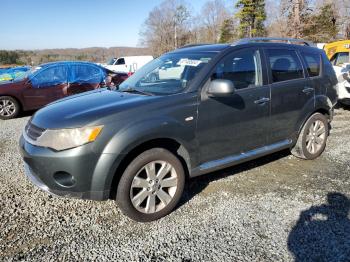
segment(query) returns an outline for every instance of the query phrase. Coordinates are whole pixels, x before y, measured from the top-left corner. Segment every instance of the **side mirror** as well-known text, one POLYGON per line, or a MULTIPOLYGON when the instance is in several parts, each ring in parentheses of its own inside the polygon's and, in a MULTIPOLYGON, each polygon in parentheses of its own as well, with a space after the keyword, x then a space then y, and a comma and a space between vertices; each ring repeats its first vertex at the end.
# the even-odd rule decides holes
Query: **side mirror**
POLYGON ((28 79, 26 80, 24 85, 26 86, 24 87, 30 87, 31 85, 31 81, 28 79))
POLYGON ((211 82, 207 92, 209 96, 216 97, 222 97, 232 95, 235 93, 235 90, 233 82, 229 80, 221 79, 217 79, 212 81, 211 82))

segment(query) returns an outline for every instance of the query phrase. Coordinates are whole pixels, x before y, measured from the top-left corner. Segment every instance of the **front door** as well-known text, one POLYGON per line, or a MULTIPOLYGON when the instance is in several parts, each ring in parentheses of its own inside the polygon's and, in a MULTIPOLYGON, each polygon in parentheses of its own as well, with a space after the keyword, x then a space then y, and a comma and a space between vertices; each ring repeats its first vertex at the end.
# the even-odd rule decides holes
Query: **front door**
POLYGON ((252 150, 266 145, 267 141, 267 130, 269 118, 270 100, 270 91, 264 80, 265 71, 262 70, 262 56, 260 50, 253 48, 245 48, 231 53, 223 58, 217 65, 210 78, 202 89, 201 101, 199 106, 197 130, 197 136, 199 144, 199 156, 201 164, 211 161, 220 159, 252 150), (215 79, 224 79, 232 81, 236 90, 235 94, 224 97, 209 97, 206 92, 210 82, 215 79))
POLYGON ((34 76, 30 78, 28 82, 26 87, 23 92, 23 96, 27 109, 35 109, 40 108, 54 101, 64 97, 66 93, 67 81, 67 67, 64 65, 54 65, 40 70, 34 75, 34 76))

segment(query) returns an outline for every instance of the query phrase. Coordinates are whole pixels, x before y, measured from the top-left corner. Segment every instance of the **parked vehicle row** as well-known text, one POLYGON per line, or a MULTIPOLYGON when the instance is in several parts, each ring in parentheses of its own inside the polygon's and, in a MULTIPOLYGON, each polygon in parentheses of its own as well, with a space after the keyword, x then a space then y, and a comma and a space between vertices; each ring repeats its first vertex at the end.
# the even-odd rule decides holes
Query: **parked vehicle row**
POLYGON ((276 39, 260 38, 243 40, 233 44, 201 45, 182 48, 166 54, 148 63, 120 85, 118 90, 103 89, 78 95, 55 102, 36 112, 26 126, 19 143, 28 178, 41 189, 55 195, 97 200, 116 199, 121 210, 132 219, 139 221, 151 221, 167 215, 175 208, 181 197, 186 179, 208 173, 284 149, 290 149, 295 156, 305 159, 313 159, 319 156, 325 148, 333 115, 333 108, 337 101, 336 85, 338 80, 324 51, 312 47, 293 44, 304 41, 288 39, 288 43, 274 43, 276 39))
MULTIPOLYGON (((20 111, 25 111, 38 109, 52 102, 65 97, 87 91, 96 89, 105 84, 106 76, 111 72, 104 68, 88 62, 56 62, 41 65, 30 70, 24 71, 14 77, 10 78, 5 81, 0 82, 0 119, 9 119, 17 116, 20 111)), ((112 81, 114 81, 118 84, 125 79, 120 79, 119 75, 113 73, 112 81)), ((5 75, 11 75, 7 73, 5 75)))

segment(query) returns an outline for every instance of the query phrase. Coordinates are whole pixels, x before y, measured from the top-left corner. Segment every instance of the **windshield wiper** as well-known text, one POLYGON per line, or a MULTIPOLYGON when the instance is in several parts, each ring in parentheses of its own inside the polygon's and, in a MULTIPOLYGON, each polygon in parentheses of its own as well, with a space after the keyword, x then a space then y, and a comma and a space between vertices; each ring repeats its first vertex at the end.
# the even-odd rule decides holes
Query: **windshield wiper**
POLYGON ((154 94, 150 93, 136 89, 134 88, 130 87, 122 90, 119 89, 118 91, 122 92, 133 93, 145 95, 150 96, 154 96, 152 95, 154 94))

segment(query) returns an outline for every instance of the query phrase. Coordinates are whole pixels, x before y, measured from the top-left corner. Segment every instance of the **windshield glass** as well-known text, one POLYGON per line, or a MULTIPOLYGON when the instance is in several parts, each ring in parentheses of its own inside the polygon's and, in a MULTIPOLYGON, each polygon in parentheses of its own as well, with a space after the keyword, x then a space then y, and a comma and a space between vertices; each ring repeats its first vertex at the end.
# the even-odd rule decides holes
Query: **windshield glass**
POLYGON ((108 60, 110 61, 106 64, 110 65, 114 65, 115 61, 117 60, 113 58, 114 59, 108 60))
POLYGON ((213 58, 216 53, 203 53, 191 54, 182 53, 178 54, 168 54, 154 60, 144 66, 119 86, 119 91, 126 91, 129 89, 134 89, 138 91, 150 93, 157 95, 165 95, 178 93, 188 87, 190 83, 195 77, 205 66, 213 58))

